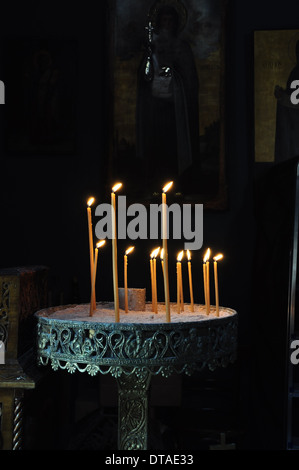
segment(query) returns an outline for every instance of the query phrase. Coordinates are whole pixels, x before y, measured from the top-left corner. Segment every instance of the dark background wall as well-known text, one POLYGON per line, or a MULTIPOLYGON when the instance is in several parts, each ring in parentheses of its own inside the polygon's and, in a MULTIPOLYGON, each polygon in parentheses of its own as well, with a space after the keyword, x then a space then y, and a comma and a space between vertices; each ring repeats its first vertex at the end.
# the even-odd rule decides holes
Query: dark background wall
MULTIPOLYGON (((0 75, 6 86, 6 105, 0 107, 0 221, 0 268, 40 264, 50 267, 51 304, 89 301, 89 264, 86 207, 86 199, 93 194, 99 202, 109 202, 109 192, 106 187, 107 137, 107 107, 106 20, 105 4, 87 3, 64 1, 39 2, 31 1, 1 5, 0 53, 3 66, 0 75), (5 47, 11 40, 22 37, 74 39, 77 49, 77 72, 75 77, 70 76, 71 85, 75 93, 76 116, 76 155, 67 156, 63 154, 43 156, 9 155, 5 146, 10 97, 13 101, 13 88, 8 78, 14 76, 15 81, 20 70, 13 57, 8 62, 5 47)), ((221 304, 238 310, 240 319, 240 344, 245 350, 249 343, 249 327, 252 308, 252 270, 254 263, 256 228, 254 197, 255 182, 272 164, 254 164, 253 53, 253 31, 259 29, 298 29, 299 6, 297 1, 286 0, 283 4, 267 0, 230 1, 227 34, 226 87, 226 120, 227 176, 230 203, 225 211, 206 212, 204 216, 204 245, 226 254, 219 273, 221 304)), ((148 243, 140 243, 137 254, 130 258, 130 277, 135 287, 150 287, 148 258, 142 255, 150 250, 148 243)), ((107 247, 100 253, 97 299, 112 299, 111 247, 107 247)), ((194 276, 200 284, 202 252, 194 260, 194 276)), ((200 302, 200 286, 194 298, 200 302)), ((175 283, 175 269, 170 279, 175 283)))
MULTIPOLYGON (((44 2, 40 4, 33 2, 19 3, 17 10, 10 4, 4 5, 1 17, 1 53, 3 66, 1 76, 6 86, 6 105, 1 107, 1 183, 0 187, 1 227, 0 267, 20 265, 44 264, 51 268, 50 280, 53 304, 73 301, 74 279, 79 282, 74 287, 81 301, 88 301, 89 295, 86 200, 92 193, 100 203, 104 197, 109 203, 109 190, 106 186, 107 148, 107 66, 105 62, 107 39, 105 28, 106 18, 104 1, 101 9, 72 2, 44 2), (76 154, 71 156, 60 154, 44 156, 9 155, 6 145, 7 124, 10 102, 14 101, 13 116, 17 123, 18 111, 15 93, 17 78, 21 71, 15 56, 7 58, 6 45, 23 37, 65 39, 74 39, 77 49, 77 74, 69 79, 75 94, 76 116, 76 154)), ((240 311, 241 325, 245 330, 250 308, 251 272, 255 235, 253 212, 253 187, 255 175, 265 167, 254 163, 253 138, 253 33, 254 29, 296 28, 296 2, 287 1, 288 8, 269 2, 241 2, 231 1, 228 15, 226 81, 226 104, 227 177, 229 192, 229 205, 226 211, 204 213, 204 245, 225 254, 220 273, 220 290, 222 303, 240 311)), ((140 243, 139 253, 130 259, 132 282, 149 288, 148 266, 143 254, 152 248, 140 243), (145 264, 140 278, 139 263, 145 264), (133 276, 136 268, 138 279, 133 276)), ((98 299, 112 297, 112 279, 110 275, 110 248, 105 248, 100 255, 99 284, 103 287, 98 293, 98 299)), ((198 302, 200 294, 201 264, 202 253, 198 252, 198 259, 194 259, 195 283, 198 279, 198 302)))

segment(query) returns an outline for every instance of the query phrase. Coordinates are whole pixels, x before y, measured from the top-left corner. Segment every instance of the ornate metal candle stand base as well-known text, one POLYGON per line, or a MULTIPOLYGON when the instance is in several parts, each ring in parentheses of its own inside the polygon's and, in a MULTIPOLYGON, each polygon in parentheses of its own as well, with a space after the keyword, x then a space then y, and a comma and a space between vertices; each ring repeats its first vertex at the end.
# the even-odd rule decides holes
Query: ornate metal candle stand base
MULTIPOLYGON (((91 375, 102 374, 110 374, 117 379, 119 403, 118 446, 120 450, 147 450, 147 428, 148 392, 152 375, 161 374, 166 377, 174 373, 184 373, 189 375, 206 367, 213 370, 220 366, 224 367, 235 361, 237 348, 237 314, 234 310, 222 308, 222 316, 216 317, 212 314, 204 319, 196 320, 193 316, 189 319, 182 314, 182 321, 166 323, 130 323, 122 322, 122 315, 119 323, 110 322, 102 323, 99 319, 99 314, 96 319, 87 315, 86 319, 78 321, 72 314, 72 306, 47 308, 36 313, 38 323, 38 361, 42 366, 51 363, 53 370, 64 369, 71 373, 76 371, 85 372, 91 375), (65 315, 66 311, 71 313, 65 315)), ((88 304, 85 311, 89 311, 88 304)))

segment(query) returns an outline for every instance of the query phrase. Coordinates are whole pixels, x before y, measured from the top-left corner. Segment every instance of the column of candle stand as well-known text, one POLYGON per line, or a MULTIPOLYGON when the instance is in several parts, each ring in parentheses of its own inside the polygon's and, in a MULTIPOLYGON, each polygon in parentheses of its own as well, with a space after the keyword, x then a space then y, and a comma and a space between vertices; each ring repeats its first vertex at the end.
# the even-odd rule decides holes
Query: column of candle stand
POLYGON ((124 284, 125 302, 125 312, 128 313, 128 290, 127 273, 127 268, 128 260, 127 255, 131 253, 134 249, 134 246, 130 246, 126 251, 124 257, 124 284))
POLYGON ((168 265, 168 261, 167 238, 168 237, 167 218, 166 192, 169 190, 173 183, 174 182, 170 182, 163 187, 162 194, 162 236, 163 248, 164 270, 164 293, 165 299, 166 317, 166 321, 169 322, 171 321, 170 310, 169 287, 168 265))
POLYGON ((90 316, 92 316, 95 309, 94 304, 95 306, 96 300, 95 290, 96 280, 97 269, 98 257, 98 249, 106 244, 105 240, 100 240, 96 245, 94 256, 93 276, 92 277, 91 291, 90 310, 90 316))
POLYGON ((113 186, 111 194, 112 228, 112 253, 113 275, 114 301, 115 322, 119 322, 119 304, 118 283, 118 276, 117 253, 117 241, 116 218, 116 212, 115 193, 122 185, 121 183, 117 183, 117 184, 113 186))
MULTIPOLYGON (((92 197, 88 199, 87 204, 87 211, 88 227, 89 243, 90 263, 90 280, 92 286, 92 284, 94 267, 94 249, 93 242, 92 223, 91 206, 94 202, 96 198, 92 197)), ((95 298, 90 300, 93 302, 92 307, 94 310, 96 307, 96 300, 95 298)))

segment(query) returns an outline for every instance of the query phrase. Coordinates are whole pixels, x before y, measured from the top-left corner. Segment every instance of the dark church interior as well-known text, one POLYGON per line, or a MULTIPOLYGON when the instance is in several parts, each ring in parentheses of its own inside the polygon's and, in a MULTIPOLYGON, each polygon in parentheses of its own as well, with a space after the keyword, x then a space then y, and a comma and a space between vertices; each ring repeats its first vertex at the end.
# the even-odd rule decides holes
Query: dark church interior
MULTIPOLYGON (((0 106, 0 147, 1 169, 0 197, 1 219, 0 276, 12 275, 14 279, 24 279, 24 298, 19 301, 19 319, 10 322, 6 356, 15 360, 28 379, 28 386, 21 394, 20 382, 9 389, 6 369, 9 363, 0 365, 0 449, 38 451, 118 451, 118 397, 116 380, 108 374, 71 373, 38 365, 36 355, 37 322, 35 313, 44 308, 85 303, 90 301, 90 275, 86 202, 92 194, 98 202, 109 203, 111 179, 111 141, 114 131, 111 121, 111 33, 109 29, 112 0, 89 3, 28 0, 1 3, 0 79, 5 85, 5 104, 0 106), (47 128, 35 113, 29 94, 23 95, 25 83, 35 84, 28 65, 28 55, 37 49, 47 51, 38 58, 46 62, 53 59, 52 81, 59 76, 63 99, 59 104, 57 139, 50 143, 47 128), (21 395, 22 411, 20 427, 11 432, 7 419, 16 421, 17 405, 21 395), (9 399, 12 388, 15 408, 13 413, 9 399)), ((148 409, 148 450, 181 453, 212 450, 214 445, 226 450, 294 450, 298 448, 299 393, 295 386, 299 366, 290 362, 291 342, 297 338, 297 259, 299 204, 299 154, 261 162, 255 159, 255 86, 254 31, 298 30, 299 4, 293 0, 286 0, 283 5, 267 0, 228 0, 226 4, 225 27, 225 65, 222 77, 225 156, 225 203, 215 208, 203 206, 203 246, 192 258, 194 279, 201 279, 203 250, 209 246, 214 253, 221 251, 225 256, 219 267, 219 289, 221 305, 235 310, 238 315, 238 340, 236 361, 215 370, 204 369, 190 375, 174 374, 166 378, 160 375, 152 376, 148 409)), ((146 288, 147 297, 151 290, 147 255, 157 241, 136 240, 137 251, 129 259, 130 282, 137 288, 146 288)), ((111 249, 107 246, 99 254, 99 268, 97 276, 97 301, 113 301, 111 249)), ((171 298, 176 299, 176 268, 171 265, 169 276, 171 298)), ((2 286, 0 296, 0 326, 6 312, 2 286)), ((169 241, 169 249, 177 251, 182 242, 169 241)), ((126 248, 129 240, 119 240, 119 254, 126 248)), ((193 179, 196 192, 201 178, 194 173, 193 179)), ((200 289, 195 292, 195 302, 202 302, 200 289)), ((129 198, 132 179, 126 190, 129 198)), ((132 178, 137 185, 137 174, 132 178)))

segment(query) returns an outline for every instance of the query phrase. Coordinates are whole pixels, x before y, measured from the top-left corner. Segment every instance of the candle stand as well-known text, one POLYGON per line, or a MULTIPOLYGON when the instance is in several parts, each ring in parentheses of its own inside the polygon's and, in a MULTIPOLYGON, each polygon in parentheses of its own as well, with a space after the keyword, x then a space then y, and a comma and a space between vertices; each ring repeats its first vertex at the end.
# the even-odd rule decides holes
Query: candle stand
MULTIPOLYGON (((92 375, 100 374, 110 374, 116 379, 118 386, 118 450, 147 450, 148 418, 148 393, 152 376, 160 374, 167 377, 174 373, 184 373, 189 375, 206 367, 213 371, 218 367, 224 367, 235 361, 237 350, 237 314, 234 310, 221 307, 222 316, 217 317, 213 315, 213 307, 211 307, 211 315, 197 322, 193 315, 189 318, 181 314, 182 321, 154 323, 134 323, 122 322, 122 313, 119 322, 102 322, 98 314, 78 320, 76 315, 72 316, 72 306, 60 306, 42 310, 36 313, 37 323, 37 348, 38 364, 43 365, 51 364, 53 370, 64 369, 70 373, 78 371, 92 375)), ((89 311, 88 304, 85 311, 89 311)), ((113 311, 113 302, 110 307, 113 311)))

